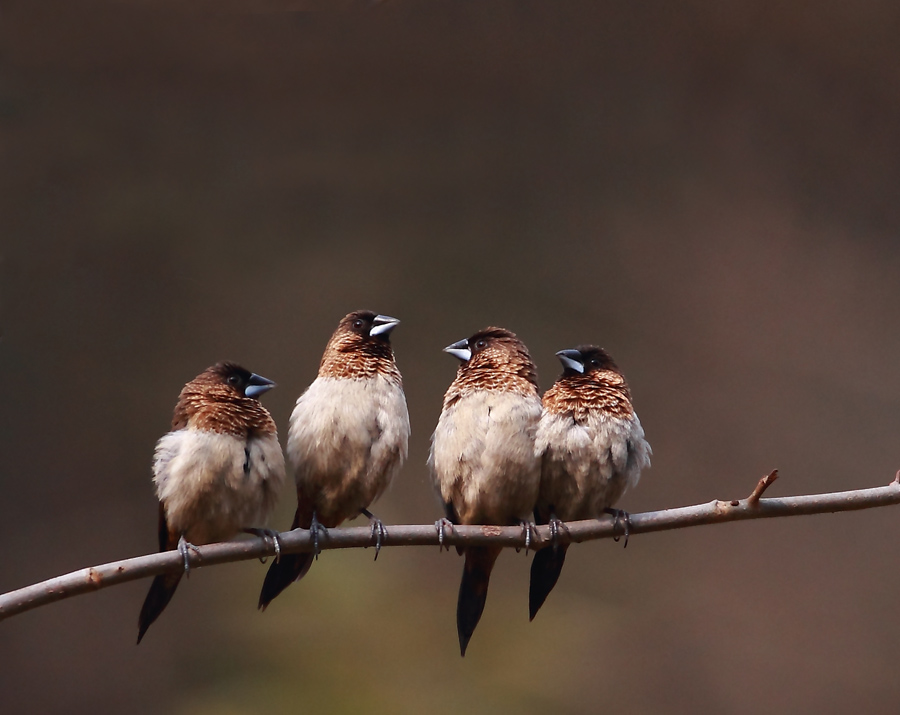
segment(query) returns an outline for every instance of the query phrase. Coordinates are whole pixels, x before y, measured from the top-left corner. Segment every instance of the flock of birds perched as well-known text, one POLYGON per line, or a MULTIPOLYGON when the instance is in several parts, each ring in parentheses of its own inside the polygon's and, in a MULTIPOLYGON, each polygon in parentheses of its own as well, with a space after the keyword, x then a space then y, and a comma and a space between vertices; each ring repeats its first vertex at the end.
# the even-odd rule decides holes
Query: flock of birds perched
MULTIPOLYGON (((290 584, 306 575, 316 555, 319 534, 361 514, 371 519, 375 536, 384 535, 384 526, 367 509, 384 492, 406 458, 410 429, 406 400, 389 338, 399 320, 364 310, 345 315, 326 346, 316 379, 299 398, 291 415, 286 449, 296 482, 298 505, 291 528, 312 530, 313 552, 281 555, 277 532, 261 527, 272 512, 286 475, 285 462, 273 418, 257 399, 275 383, 227 361, 210 367, 184 386, 174 412, 172 428, 156 445, 153 473, 159 502, 159 550, 179 549, 188 569, 188 550, 247 532, 273 539, 276 555, 262 586, 258 608, 263 609, 290 584)), ((598 518, 613 506, 628 487, 634 487, 652 455, 622 373, 604 349, 589 345, 557 352, 564 373, 540 398, 534 364, 525 345, 510 331, 492 326, 443 349, 460 360, 459 372, 446 393, 427 462, 447 516, 435 525, 441 531, 452 524, 522 526, 527 536, 533 524, 549 524, 555 536, 565 521, 598 518)), ((466 557, 457 606, 457 627, 462 656, 484 609, 491 570, 502 548, 491 546, 457 547, 466 557)), ((529 605, 532 620, 559 578, 568 545, 554 539, 538 545, 531 569, 529 605)), ((138 643, 171 599, 183 574, 179 571, 156 576, 140 612, 138 643)))

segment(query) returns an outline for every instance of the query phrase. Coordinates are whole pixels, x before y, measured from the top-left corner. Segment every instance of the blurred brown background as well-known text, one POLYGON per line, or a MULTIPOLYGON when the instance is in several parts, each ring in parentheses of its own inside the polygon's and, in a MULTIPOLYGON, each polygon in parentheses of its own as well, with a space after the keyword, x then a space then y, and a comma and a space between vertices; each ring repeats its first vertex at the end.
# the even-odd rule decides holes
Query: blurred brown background
MULTIPOLYGON (((280 383, 264 400, 284 432, 293 401, 313 378, 326 340, 342 314, 362 306, 402 318, 394 339, 414 425, 409 463, 375 511, 389 523, 430 523, 440 515, 424 467, 429 437, 456 364, 440 348, 490 323, 510 327, 529 344, 546 388, 560 371, 553 352, 586 341, 606 346, 625 370, 655 455, 653 467, 620 505, 635 512, 747 495, 760 476, 777 466, 782 476, 770 496, 885 485, 897 471, 900 424, 900 243, 900 10, 895 2, 497 2, 430 1, 346 2, 329 14, 302 2, 19 2, 0 6, 0 206, 2 228, 0 592, 96 563, 154 551, 157 508, 150 480, 150 460, 182 384, 217 359, 234 359, 280 383)), ((795 713, 894 712, 900 698, 899 513, 897 508, 694 529, 572 548, 562 580, 533 624, 527 620, 528 558, 509 551, 500 561, 484 617, 464 660, 458 655, 454 613, 461 559, 429 549, 329 553, 263 615, 254 609, 265 566, 250 562, 194 572, 140 647, 135 647, 137 613, 149 582, 133 583, 49 606, 0 623, 0 711, 48 713, 465 712, 795 713)), ((287 528, 295 498, 286 490, 274 523, 287 528)))

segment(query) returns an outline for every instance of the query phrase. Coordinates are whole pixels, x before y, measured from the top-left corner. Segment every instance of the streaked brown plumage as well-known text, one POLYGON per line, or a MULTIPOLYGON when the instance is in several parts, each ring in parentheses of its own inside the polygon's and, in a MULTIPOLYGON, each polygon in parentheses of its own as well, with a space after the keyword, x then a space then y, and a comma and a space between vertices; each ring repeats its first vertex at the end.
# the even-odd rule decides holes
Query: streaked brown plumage
MULTIPOLYGON (((172 430, 161 438, 156 447, 153 471, 157 494, 160 501, 159 544, 160 552, 177 548, 184 554, 189 547, 230 539, 242 531, 259 531, 273 509, 285 477, 284 460, 274 421, 257 398, 275 384, 235 364, 226 362, 212 366, 184 386, 174 411, 172 430)), ((182 576, 182 572, 173 572, 155 577, 140 613, 138 643, 169 602, 182 576)))
MULTIPOLYGON (((565 371, 543 397, 543 411, 537 433, 535 449, 541 460, 541 481, 535 516, 537 524, 546 524, 556 519, 566 521, 598 518, 619 499, 627 488, 636 486, 642 470, 650 465, 651 450, 639 420, 633 409, 629 388, 623 375, 612 359, 603 349, 593 346, 582 346, 576 349, 557 352, 565 371)), ((565 560, 567 544, 554 544, 537 551, 532 564, 529 602, 530 618, 534 617, 557 581, 565 560)))
MULTIPOLYGON (((535 434, 541 411, 535 367, 525 346, 513 333, 501 328, 488 328, 444 349, 462 360, 457 376, 445 394, 442 411, 432 439, 429 467, 449 520, 456 524, 517 525, 528 521, 536 500, 539 483, 539 462, 534 452, 535 434)), ((466 648, 483 611, 492 568, 501 549, 493 547, 469 547, 459 551, 465 554, 465 565, 458 598, 457 623, 461 654, 465 655, 466 648)))
MULTIPOLYGON (((398 320, 368 311, 356 311, 343 318, 326 346, 317 377, 298 400, 291 416, 286 452, 294 469, 299 504, 291 528, 334 527, 363 513, 386 489, 406 458, 410 428, 406 402, 400 373, 396 365, 389 337, 398 320)), ((315 557, 314 553, 287 554, 269 568, 260 595, 259 606, 262 610, 291 583, 306 574, 315 557)))

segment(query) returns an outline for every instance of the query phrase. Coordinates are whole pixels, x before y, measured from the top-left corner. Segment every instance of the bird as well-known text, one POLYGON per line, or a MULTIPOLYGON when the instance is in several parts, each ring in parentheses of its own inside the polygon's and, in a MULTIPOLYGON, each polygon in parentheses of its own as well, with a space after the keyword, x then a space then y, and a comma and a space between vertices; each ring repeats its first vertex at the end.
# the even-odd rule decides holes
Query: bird
POLYGON ((275 533, 260 527, 272 512, 285 479, 285 463, 274 420, 257 399, 276 384, 232 362, 221 362, 206 369, 183 387, 174 411, 172 429, 157 442, 154 455, 153 478, 159 503, 159 550, 164 551, 178 548, 184 560, 185 570, 155 576, 140 613, 138 643, 168 604, 189 564, 188 550, 200 545, 231 539, 242 531, 274 538, 276 553, 281 549, 275 533))
POLYGON ((258 606, 263 611, 288 585, 306 575, 318 553, 318 534, 360 515, 371 518, 376 542, 376 554, 385 531, 382 523, 368 511, 368 507, 385 492, 407 457, 410 430, 408 410, 400 373, 396 364, 389 336, 400 321, 392 317, 362 310, 348 313, 339 323, 324 351, 316 378, 298 399, 291 415, 286 451, 294 472, 298 503, 292 527, 312 530, 313 552, 284 555, 270 566, 261 589, 258 606))
MULTIPOLYGON (((461 361, 456 377, 444 395, 442 410, 432 440, 428 463, 433 481, 450 524, 464 524, 509 526, 522 524, 529 536, 529 520, 537 499, 540 475, 540 463, 533 450, 541 409, 536 368, 525 345, 510 330, 489 327, 443 349, 461 361)), ((465 656, 466 650, 484 609, 491 571, 502 548, 468 546, 457 550, 466 557, 457 602, 457 628, 461 655, 465 656)), ((443 534, 443 523, 438 521, 439 534, 443 534)))
POLYGON ((609 512, 626 490, 637 485, 642 470, 650 466, 651 449, 632 403, 629 387, 620 369, 604 349, 591 345, 556 352, 564 368, 563 373, 543 396, 543 411, 537 431, 535 450, 541 461, 540 491, 534 513, 536 524, 551 524, 552 542, 536 552, 531 566, 529 596, 529 613, 532 621, 557 581, 563 566, 568 545, 555 542, 563 521, 595 519, 609 512))

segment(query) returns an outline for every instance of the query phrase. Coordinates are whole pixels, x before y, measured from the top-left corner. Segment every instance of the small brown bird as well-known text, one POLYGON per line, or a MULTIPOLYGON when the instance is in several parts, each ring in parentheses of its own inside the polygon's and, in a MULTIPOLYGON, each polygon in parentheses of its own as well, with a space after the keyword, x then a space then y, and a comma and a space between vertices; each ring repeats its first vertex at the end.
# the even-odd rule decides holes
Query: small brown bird
MULTIPOLYGON (((543 412, 537 432, 535 450, 541 459, 541 482, 535 517, 537 524, 551 524, 556 532, 561 521, 597 519, 618 501, 627 488, 636 486, 642 470, 650 465, 651 448, 645 439, 643 428, 632 406, 630 391, 623 375, 612 359, 603 349, 591 345, 557 352, 565 371, 543 397, 543 412)), ((533 619, 557 581, 564 563, 567 545, 553 543, 536 552, 532 565, 529 598, 530 619, 533 619)))
MULTIPOLYGON (((535 504, 539 488, 540 464, 534 452, 535 435, 541 411, 535 366, 524 344, 507 329, 489 327, 444 349, 462 361, 455 379, 446 392, 440 417, 432 439, 429 466, 448 518, 454 524, 524 525, 529 530, 528 520, 535 504)), ((458 597, 457 624, 461 654, 465 655, 467 645, 483 612, 491 572, 501 547, 467 547, 458 551, 465 554, 465 564, 458 597)))
MULTIPOLYGON (((269 413, 259 402, 258 397, 273 387, 274 383, 233 363, 223 362, 209 368, 184 386, 174 411, 172 430, 157 442, 153 472, 159 502, 159 551, 180 549, 188 569, 188 548, 230 539, 242 531, 274 536, 274 532, 261 528, 272 511, 285 478, 284 457, 279 443, 275 424, 269 413)), ((155 577, 140 613, 138 643, 169 602, 182 576, 182 572, 171 572, 155 577)))
MULTIPOLYGON (((298 399, 290 420, 287 453, 295 474, 298 504, 292 527, 312 530, 316 542, 318 533, 362 514, 373 520, 373 534, 378 545, 384 528, 366 509, 386 490, 406 458, 410 430, 407 406, 400 373, 396 365, 389 337, 399 320, 369 311, 356 311, 343 318, 326 346, 316 379, 298 399)), ((258 607, 262 610, 289 585, 306 574, 314 559, 317 548, 311 553, 287 554, 270 566, 261 591, 258 607)))

